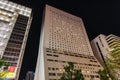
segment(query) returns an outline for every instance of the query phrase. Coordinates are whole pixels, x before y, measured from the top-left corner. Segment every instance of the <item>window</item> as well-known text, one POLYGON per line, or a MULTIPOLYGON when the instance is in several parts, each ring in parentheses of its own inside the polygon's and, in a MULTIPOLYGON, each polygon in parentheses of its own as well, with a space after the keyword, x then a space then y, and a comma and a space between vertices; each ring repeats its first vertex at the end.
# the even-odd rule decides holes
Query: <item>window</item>
POLYGON ((54 73, 49 73, 49 76, 56 76, 56 74, 54 73))

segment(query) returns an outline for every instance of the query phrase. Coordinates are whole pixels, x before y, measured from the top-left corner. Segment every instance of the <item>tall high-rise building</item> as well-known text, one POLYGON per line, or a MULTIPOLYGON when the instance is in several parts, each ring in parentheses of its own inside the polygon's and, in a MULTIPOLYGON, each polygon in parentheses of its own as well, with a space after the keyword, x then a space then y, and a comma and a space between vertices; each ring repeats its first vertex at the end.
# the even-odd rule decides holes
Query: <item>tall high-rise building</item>
POLYGON ((32 10, 30 8, 23 6, 19 4, 14 3, 7 0, 0 0, 0 57, 7 62, 11 63, 10 64, 9 70, 7 71, 10 71, 6 74, 7 75, 3 77, 8 78, 9 78, 13 79, 18 80, 20 70, 21 66, 24 53, 27 40, 29 30, 32 18, 31 16, 31 12, 32 10))
MULTIPOLYGON (((116 60, 114 59, 115 57, 117 60, 117 58, 120 54, 120 37, 116 36, 112 34, 108 35, 108 36, 101 34, 100 35, 96 37, 96 38, 91 41, 91 46, 92 46, 95 57, 96 57, 103 67, 105 67, 105 65, 107 62, 107 58, 110 58, 112 60, 116 60), (114 56, 114 58, 113 57, 111 56, 114 56)), ((115 69, 117 70, 113 69, 116 71, 110 73, 113 74, 117 79, 118 80, 120 79, 120 69, 115 69)), ((113 66, 118 66, 111 63, 113 62, 110 62, 113 66)))
POLYGON ((88 39, 84 26, 82 19, 80 18, 65 12, 55 8, 48 5, 46 5, 46 6, 43 18, 43 23, 41 31, 40 42, 38 58, 36 68, 35 76, 34 80, 59 80, 62 75, 62 74, 64 71, 64 66, 68 65, 68 62, 73 62, 75 65, 75 69, 81 69, 83 74, 85 78, 85 80, 90 80, 91 78, 91 77, 95 79, 93 80, 100 80, 99 77, 99 76, 96 72, 100 69, 102 69, 102 67, 98 62, 94 56, 88 39))

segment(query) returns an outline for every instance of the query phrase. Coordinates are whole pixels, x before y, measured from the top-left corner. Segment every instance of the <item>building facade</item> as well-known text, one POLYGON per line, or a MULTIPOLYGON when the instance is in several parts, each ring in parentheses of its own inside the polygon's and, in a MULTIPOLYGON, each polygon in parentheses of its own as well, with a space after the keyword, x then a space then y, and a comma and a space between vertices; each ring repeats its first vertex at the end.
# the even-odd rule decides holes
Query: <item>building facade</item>
POLYGON ((24 53, 27 40, 29 30, 32 18, 31 16, 31 12, 32 10, 30 8, 23 6, 19 4, 14 3, 7 0, 0 0, 0 57, 7 62, 11 63, 10 64, 9 70, 7 71, 10 71, 10 72, 3 77, 8 78, 18 80, 20 70, 21 66, 24 53), (12 70, 12 73, 11 71, 12 70))
MULTIPOLYGON (((100 35, 91 41, 91 46, 92 46, 95 57, 96 57, 103 67, 105 67, 105 63, 106 65, 108 61, 106 60, 109 58, 112 60, 116 60, 117 58, 120 54, 120 37, 116 36, 112 34, 108 35, 108 36, 101 34, 100 35)), ((110 73, 112 74, 119 80, 120 78, 120 69, 115 69, 117 70, 113 69, 116 71, 110 73)), ((111 62, 113 61, 109 62, 113 65, 111 66, 115 66, 117 65, 111 62)), ((118 66, 120 66, 119 64, 118 66)))
POLYGON ((99 76, 96 72, 100 69, 102 69, 102 67, 98 62, 94 56, 88 39, 83 22, 81 18, 75 16, 60 10, 50 6, 46 5, 46 6, 43 18, 43 23, 41 31, 40 42, 38 58, 36 68, 35 76, 34 80, 59 80, 62 75, 62 74, 64 71, 64 66, 68 65, 68 62, 72 62, 75 64, 75 68, 77 69, 81 69, 83 74, 85 78, 85 80, 89 80, 92 78, 94 78, 94 80, 99 80, 99 76))
POLYGON ((108 54, 108 50, 110 50, 110 49, 106 41, 106 35, 100 34, 100 35, 96 37, 96 38, 91 41, 91 46, 93 50, 93 52, 95 56, 103 67, 105 68, 105 63, 104 65, 105 61, 105 58, 108 54))

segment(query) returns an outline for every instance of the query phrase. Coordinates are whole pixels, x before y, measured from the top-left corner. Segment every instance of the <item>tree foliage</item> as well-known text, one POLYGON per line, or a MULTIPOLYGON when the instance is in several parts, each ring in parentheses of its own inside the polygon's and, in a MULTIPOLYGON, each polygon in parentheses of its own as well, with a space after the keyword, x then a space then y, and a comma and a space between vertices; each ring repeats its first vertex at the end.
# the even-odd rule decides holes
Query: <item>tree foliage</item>
POLYGON ((76 70, 75 68, 74 70, 74 64, 71 62, 69 62, 67 67, 66 65, 64 68, 65 73, 64 71, 60 80, 84 80, 83 74, 82 73, 80 69, 76 70))
POLYGON ((8 67, 10 64, 1 59, 0 60, 0 70, 1 68, 0 74, 0 80, 4 79, 2 78, 5 77, 8 69, 8 67), (5 68, 2 69, 3 66, 5 68))
POLYGON ((107 69, 103 69, 105 70, 99 70, 98 73, 100 76, 100 80, 116 80, 115 77, 110 74, 107 69))
MULTIPOLYGON (((118 76, 117 78, 116 73, 119 73, 120 71, 120 51, 118 47, 119 47, 119 44, 114 44, 114 46, 113 48, 112 46, 113 50, 108 50, 109 54, 105 57, 105 69, 101 71, 101 69, 98 73, 102 79, 100 80, 104 80, 105 77, 106 78, 107 78, 107 74, 111 79, 112 80, 118 80, 118 76)), ((106 80, 107 80, 109 79, 105 79, 106 80)))
POLYGON ((112 80, 117 80, 117 78, 119 77, 115 76, 115 74, 120 72, 120 51, 116 51, 116 49, 112 50, 114 51, 109 51, 109 53, 110 53, 108 57, 106 57, 105 62, 107 71, 108 71, 112 80))
POLYGON ((5 61, 1 59, 0 60, 0 69, 4 64, 5 66, 5 61))

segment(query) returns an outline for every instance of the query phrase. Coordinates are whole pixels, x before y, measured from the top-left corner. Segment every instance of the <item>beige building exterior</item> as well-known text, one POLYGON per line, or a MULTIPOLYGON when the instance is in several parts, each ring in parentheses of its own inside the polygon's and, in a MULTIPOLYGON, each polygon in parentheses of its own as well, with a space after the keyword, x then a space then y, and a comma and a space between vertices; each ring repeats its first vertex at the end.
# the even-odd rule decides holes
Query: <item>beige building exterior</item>
POLYGON ((59 80, 62 75, 62 74, 64 71, 64 66, 68 65, 68 62, 72 62, 75 64, 75 68, 77 69, 81 69, 83 74, 85 78, 85 80, 90 80, 91 78, 91 77, 95 79, 93 80, 100 80, 99 77, 99 76, 96 72, 101 69, 103 69, 94 56, 87 36, 83 22, 81 18, 75 16, 68 13, 55 8, 48 5, 46 5, 45 12, 44 12, 42 29, 41 30, 40 43, 38 57, 34 80, 59 80))
POLYGON ((28 35, 31 22, 32 18, 31 16, 31 12, 32 10, 30 8, 23 6, 19 4, 17 4, 7 0, 0 0, 0 57, 7 62, 11 63, 10 64, 10 66, 8 72, 4 75, 4 79, 5 78, 11 79, 18 80, 19 75, 21 66, 24 53, 27 40, 28 35), (11 71, 10 69, 12 69, 12 73, 11 71), (14 72, 13 70, 14 68, 14 72))
MULTIPOLYGON (((96 38, 91 41, 91 45, 95 56, 101 64, 104 68, 105 67, 106 59, 109 58, 113 60, 114 60, 115 56, 117 58, 118 55, 119 57, 120 53, 120 37, 116 36, 112 34, 108 35, 108 36, 101 34, 100 35, 96 37, 96 38), (111 56, 111 55, 114 56, 114 58, 112 57, 111 56)), ((120 80, 120 69, 115 69, 115 71, 111 73, 118 79, 116 80, 120 80)), ((114 67, 114 64, 113 65, 114 67)))
POLYGON ((105 64, 105 59, 104 61, 105 58, 108 54, 108 50, 110 50, 110 49, 106 41, 106 36, 102 34, 100 34, 100 35, 96 37, 96 38, 91 41, 91 46, 93 50, 93 52, 95 56, 103 67, 105 67, 104 62, 105 64))

